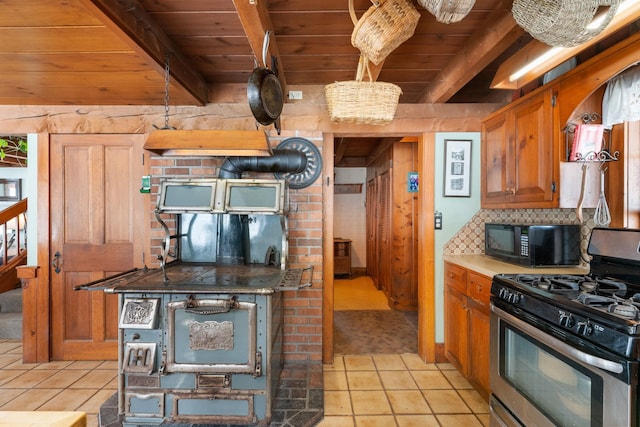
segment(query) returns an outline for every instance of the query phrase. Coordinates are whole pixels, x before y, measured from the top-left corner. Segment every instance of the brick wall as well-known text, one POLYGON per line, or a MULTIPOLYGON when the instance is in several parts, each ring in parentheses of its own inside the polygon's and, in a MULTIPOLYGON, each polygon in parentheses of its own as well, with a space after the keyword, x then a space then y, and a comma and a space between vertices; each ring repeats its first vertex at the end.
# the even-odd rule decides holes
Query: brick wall
MULTIPOLYGON (((289 290, 285 294, 284 344, 284 356, 286 362, 322 362, 322 284, 323 200, 322 175, 311 186, 298 190, 289 190, 290 212, 288 217, 289 231, 289 266, 293 268, 314 267, 313 286, 294 292, 289 290)), ((224 158, 198 157, 161 157, 152 155, 150 162, 150 172, 152 176, 152 186, 149 209, 155 208, 158 185, 162 178, 187 177, 217 177, 224 158)), ((152 266, 156 258, 161 252, 161 243, 165 233, 152 215, 150 227, 152 266)), ((322 135, 283 134, 282 136, 270 136, 271 145, 275 147, 283 140, 292 136, 303 137, 311 141, 322 151, 322 135)), ((262 174, 247 172, 242 178, 273 178, 272 174, 262 174)), ((163 217, 169 227, 175 226, 170 216, 163 217)))

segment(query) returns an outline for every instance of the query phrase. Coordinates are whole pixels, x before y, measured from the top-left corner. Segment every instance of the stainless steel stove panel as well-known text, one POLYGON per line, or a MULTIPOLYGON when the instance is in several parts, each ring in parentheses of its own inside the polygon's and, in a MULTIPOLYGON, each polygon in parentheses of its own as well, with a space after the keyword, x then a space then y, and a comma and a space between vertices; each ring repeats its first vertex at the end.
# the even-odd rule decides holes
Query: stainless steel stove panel
POLYGON ((571 425, 592 426, 613 425, 640 426, 638 399, 640 359, 640 316, 635 312, 640 303, 640 270, 640 230, 595 228, 592 232, 587 253, 592 256, 589 275, 494 275, 491 291, 491 425, 571 425), (535 379, 545 376, 551 366, 562 366, 552 370, 550 388, 534 386, 535 382, 518 380, 518 375, 526 369, 535 379), (560 381, 568 378, 568 373, 587 380, 585 384, 560 381), (536 363, 526 365, 526 359, 536 363))

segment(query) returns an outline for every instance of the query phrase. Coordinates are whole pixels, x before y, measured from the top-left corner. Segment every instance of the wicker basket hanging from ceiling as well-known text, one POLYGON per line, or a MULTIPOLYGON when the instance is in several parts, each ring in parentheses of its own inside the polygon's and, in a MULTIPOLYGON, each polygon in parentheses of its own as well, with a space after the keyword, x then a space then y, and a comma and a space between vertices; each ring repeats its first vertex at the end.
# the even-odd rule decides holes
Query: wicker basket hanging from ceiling
POLYGON ((386 124, 393 120, 402 90, 396 85, 391 83, 372 81, 367 59, 361 55, 356 76, 356 80, 336 82, 325 86, 325 97, 330 118, 332 122, 346 122, 362 124, 381 125, 386 124), (369 81, 362 81, 365 71, 369 76, 369 81))
POLYGON ((446 24, 458 22, 468 15, 475 3, 475 0, 418 0, 418 3, 432 14, 433 14, 438 22, 446 23, 446 24))
POLYGON ((379 65, 394 50, 413 35, 419 19, 420 14, 409 0, 371 0, 372 4, 359 20, 356 16, 353 1, 349 0, 349 10, 354 26, 351 38, 352 45, 357 48, 374 64, 379 65))
POLYGON ((514 0, 512 10, 514 18, 518 24, 533 37, 546 44, 556 47, 571 47, 579 45, 588 41, 602 32, 611 21, 616 13, 620 0, 514 0))

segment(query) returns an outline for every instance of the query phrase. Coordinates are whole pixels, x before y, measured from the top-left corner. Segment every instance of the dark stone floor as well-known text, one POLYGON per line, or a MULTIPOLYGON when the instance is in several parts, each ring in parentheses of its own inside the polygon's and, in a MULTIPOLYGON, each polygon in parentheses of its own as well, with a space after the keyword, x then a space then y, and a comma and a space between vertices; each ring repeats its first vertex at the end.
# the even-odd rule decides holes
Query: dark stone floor
MULTIPOLYGON (((321 363, 291 363, 285 365, 281 374, 279 386, 272 410, 272 419, 269 427, 310 427, 316 425, 323 417, 323 368, 321 363)), ((99 427, 122 427, 122 419, 118 416, 117 403, 117 392, 107 400, 101 407, 99 417, 99 427)), ((227 424, 161 424, 161 426, 186 427, 227 427, 227 424)), ((239 427, 237 424, 232 427, 239 427)))
POLYGON ((382 354, 417 353, 417 339, 418 335, 417 312, 408 312, 392 310, 353 310, 349 311, 334 311, 334 351, 336 355, 343 354, 355 355, 362 354, 382 354))

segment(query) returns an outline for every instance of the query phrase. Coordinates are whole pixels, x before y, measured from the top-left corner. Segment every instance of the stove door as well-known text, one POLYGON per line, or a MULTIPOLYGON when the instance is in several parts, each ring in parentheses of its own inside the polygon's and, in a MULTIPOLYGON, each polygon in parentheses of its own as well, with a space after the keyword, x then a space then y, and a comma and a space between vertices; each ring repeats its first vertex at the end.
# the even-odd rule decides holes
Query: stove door
POLYGON ((492 418, 500 418, 500 425, 521 425, 590 427, 603 426, 637 426, 635 419, 635 407, 629 402, 635 402, 637 382, 630 374, 630 365, 617 359, 608 359, 584 353, 580 348, 571 346, 569 340, 559 340, 542 329, 512 315, 491 303, 491 368, 492 418), (511 422, 501 417, 502 412, 516 418, 520 424, 511 422), (500 407, 496 402, 507 408, 507 412, 495 410, 500 407), (623 377, 628 377, 631 383, 624 382, 623 377))
POLYGON ((185 298, 173 300, 167 303, 167 324, 166 357, 163 368, 164 373, 180 372, 211 373, 236 373, 251 374, 256 377, 261 375, 261 357, 256 352, 256 329, 257 307, 254 295, 246 295, 216 299, 210 297, 201 299, 185 295, 171 298, 185 298))

